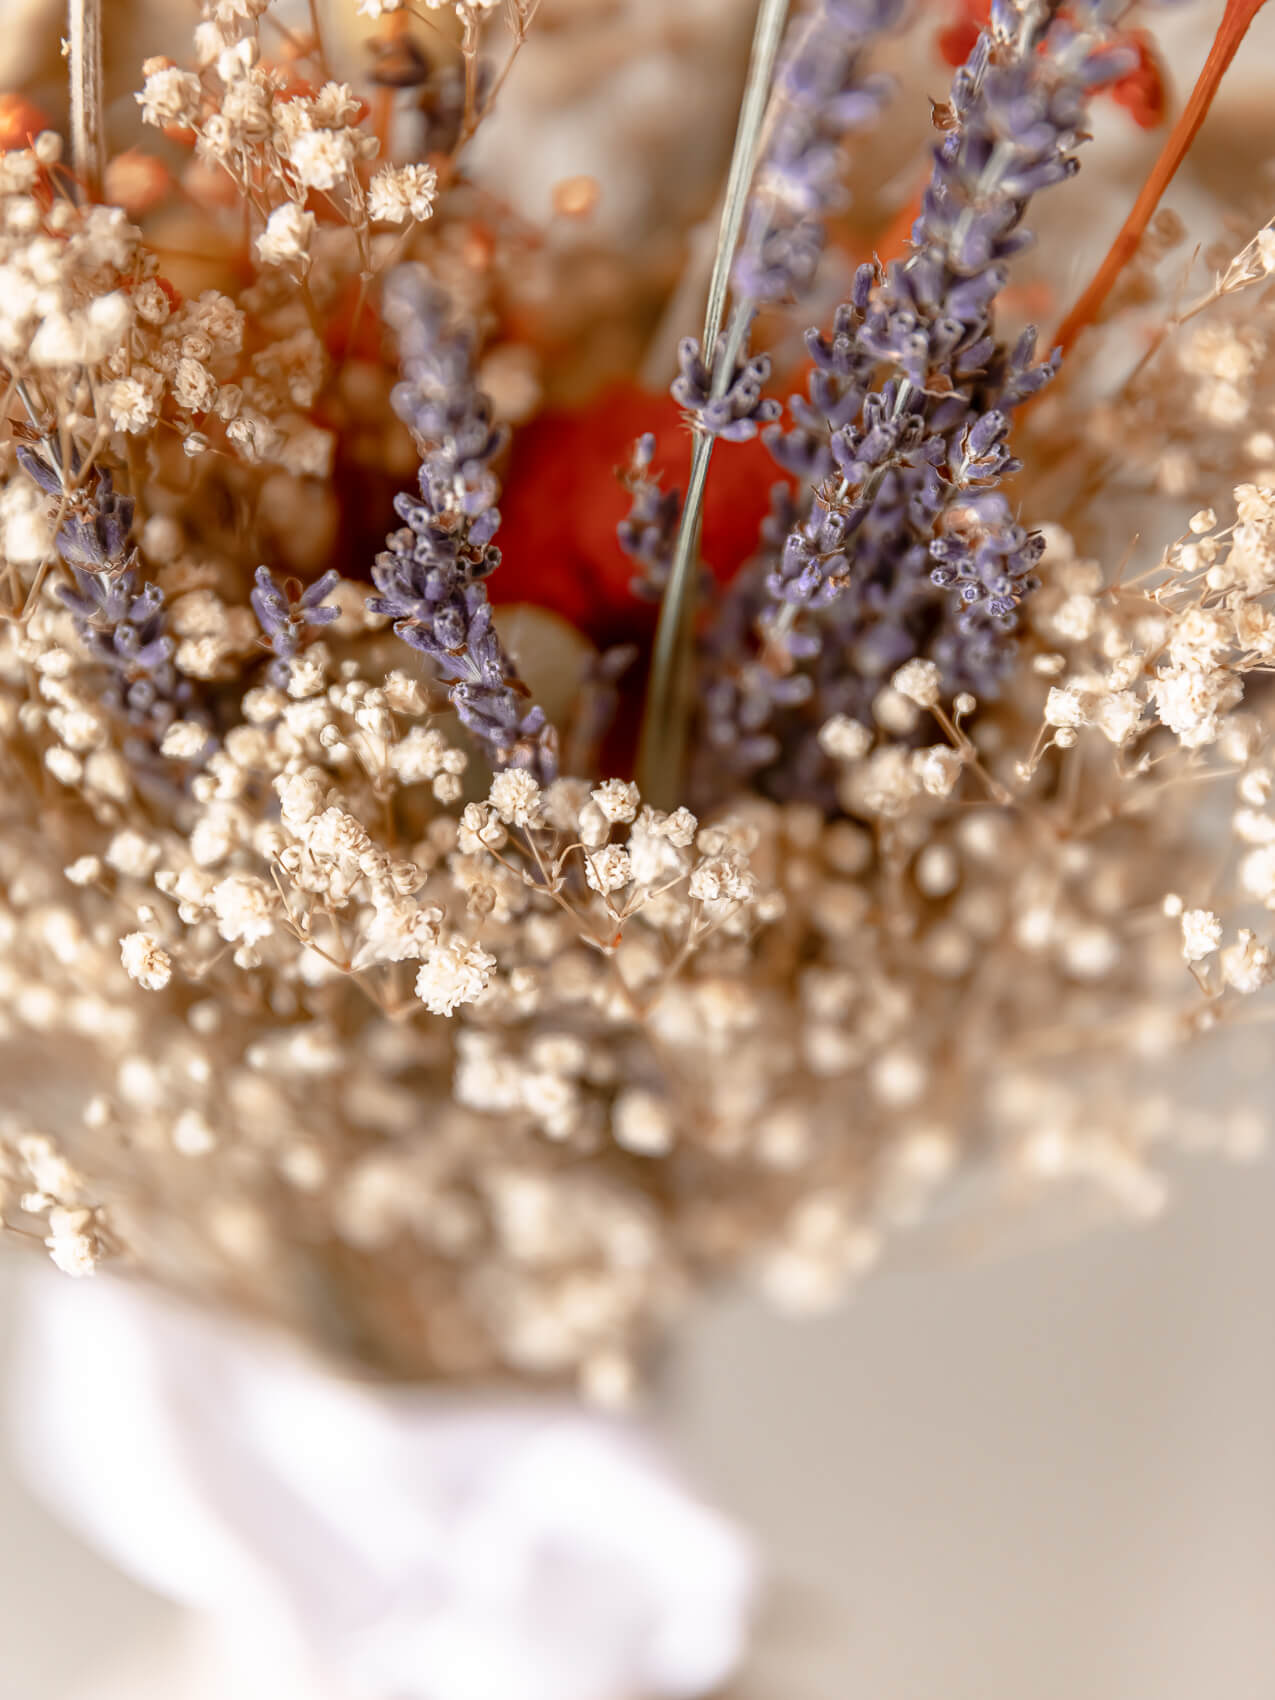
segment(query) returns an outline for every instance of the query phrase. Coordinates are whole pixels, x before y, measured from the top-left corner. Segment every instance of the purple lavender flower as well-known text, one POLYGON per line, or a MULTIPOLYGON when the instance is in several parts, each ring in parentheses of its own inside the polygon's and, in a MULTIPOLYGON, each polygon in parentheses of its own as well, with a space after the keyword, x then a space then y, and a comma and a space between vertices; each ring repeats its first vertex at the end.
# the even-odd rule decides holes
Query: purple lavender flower
POLYGON ((267 672, 273 683, 283 685, 288 677, 287 663, 300 651, 308 629, 322 628, 339 617, 339 608, 323 604, 341 581, 339 571, 331 568, 312 584, 294 595, 290 584, 279 587, 266 565, 257 568, 250 601, 275 657, 267 672))
POLYGON ((732 284, 737 298, 760 304, 782 302, 801 296, 809 287, 822 250, 827 216, 844 198, 841 145, 849 134, 874 122, 891 89, 889 78, 863 75, 864 51, 899 23, 903 0, 821 0, 788 30, 768 110, 768 135, 750 198, 743 237, 733 263, 732 284))
POLYGON ((1031 193, 1073 174, 1092 89, 1123 74, 1126 61, 1106 48, 1116 0, 1090 0, 1064 21, 1054 5, 995 0, 992 22, 955 78, 910 254, 887 269, 862 266, 828 336, 807 337, 814 364, 806 397, 792 402, 792 429, 766 433, 777 461, 807 483, 782 542, 771 536, 735 590, 727 624, 738 631, 743 608, 752 622, 754 660, 726 653, 705 699, 709 743, 746 769, 783 754, 783 788, 814 784, 822 762, 813 738, 823 720, 838 711, 865 717, 884 678, 905 660, 925 654, 941 665, 946 690, 992 695, 1012 662, 1016 609, 1033 584, 1042 543, 1020 526, 998 484, 1018 467, 1008 448, 1009 414, 1054 375, 1056 358, 1037 363, 1032 330, 1008 348, 995 338, 992 311, 1011 257, 1030 242, 1021 222, 1031 193), (799 713, 763 732, 762 705, 791 706, 793 669, 811 676, 799 713), (767 693, 758 666, 783 685, 767 693))
POLYGON ((824 243, 826 217, 843 200, 842 143, 847 135, 873 121, 890 91, 890 79, 863 75, 864 50, 899 22, 903 0, 818 0, 809 12, 790 27, 776 74, 767 113, 766 143, 755 172, 741 239, 732 263, 731 282, 736 304, 730 335, 718 339, 709 361, 696 338, 685 338, 678 349, 679 372, 671 391, 699 431, 729 441, 744 441, 780 415, 779 404, 761 397, 771 369, 768 357, 747 353, 747 330, 759 306, 797 299, 810 287, 824 243))
MULTIPOLYGON (((109 469, 95 468, 88 485, 69 494, 67 508, 54 541, 59 555, 69 567, 110 573, 121 570, 129 558, 129 538, 135 507, 133 499, 115 491, 109 469)), ((18 463, 45 495, 61 500, 68 493, 51 444, 44 454, 25 444, 17 449, 18 463)), ((72 455, 72 478, 79 474, 81 463, 77 452, 72 455)))
POLYGON ((630 511, 617 527, 619 545, 639 570, 630 583, 631 592, 642 601, 658 602, 663 594, 671 565, 681 510, 680 492, 675 489, 663 490, 657 476, 650 475, 656 447, 655 435, 646 432, 634 445, 630 465, 623 476, 631 497, 630 511))
MULTIPOLYGON (((150 582, 140 586, 129 538, 135 507, 133 499, 116 491, 109 469, 93 468, 85 481, 68 495, 56 449, 48 442, 41 451, 25 445, 18 449, 18 463, 47 496, 68 500, 68 508, 55 536, 55 547, 75 583, 57 586, 57 596, 71 612, 76 633, 89 656, 104 669, 103 702, 133 725, 143 735, 125 746, 143 767, 152 760, 162 735, 179 715, 196 713, 191 683, 177 672, 173 662, 175 646, 165 630, 165 606, 162 591, 150 582)), ((83 464, 73 452, 71 477, 77 478, 83 464)))
POLYGON ((769 378, 772 364, 766 355, 735 359, 733 371, 718 394, 714 379, 727 357, 726 338, 719 337, 715 345, 712 368, 703 360, 697 339, 688 337, 682 340, 678 350, 679 374, 670 387, 673 397, 680 404, 692 425, 706 435, 732 442, 746 441, 756 436, 760 426, 777 421, 783 409, 778 401, 763 398, 762 391, 769 378))
POLYGON ((367 606, 393 620, 396 634, 432 661, 463 724, 481 740, 495 767, 527 766, 545 781, 556 773, 556 736, 518 676, 495 631, 483 581, 499 565, 500 553, 492 541, 499 526, 498 483, 491 465, 506 443, 505 431, 493 424, 489 400, 475 387, 473 337, 450 322, 449 301, 421 268, 400 268, 387 284, 385 314, 399 338, 404 379, 393 391, 393 406, 412 431, 422 451, 418 498, 401 493, 394 502, 404 526, 390 535, 371 572, 378 593, 367 606))
POLYGON ((165 630, 164 595, 152 582, 138 588, 137 575, 131 565, 111 574, 71 566, 76 587, 60 586, 57 595, 73 615, 77 635, 91 657, 105 670, 104 700, 157 743, 173 720, 190 711, 193 693, 190 682, 179 675, 173 663, 174 643, 165 630))

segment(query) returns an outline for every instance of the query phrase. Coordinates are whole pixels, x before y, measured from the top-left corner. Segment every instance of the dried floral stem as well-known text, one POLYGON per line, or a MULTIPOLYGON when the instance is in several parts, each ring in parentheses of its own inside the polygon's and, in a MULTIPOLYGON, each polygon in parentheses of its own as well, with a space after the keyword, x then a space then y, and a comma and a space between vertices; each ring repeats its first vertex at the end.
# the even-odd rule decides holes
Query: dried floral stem
MULTIPOLYGON (((695 438, 690 479, 660 613, 638 763, 639 785, 655 807, 673 807, 679 793, 687 733, 686 678, 702 503, 713 446, 713 438, 699 431, 695 438)), ((702 343, 707 359, 712 357, 725 312, 731 264, 738 243, 762 132, 768 98, 787 11, 787 0, 760 0, 750 63, 729 174, 709 290, 702 343)), ((729 378, 751 316, 742 305, 731 327, 730 347, 724 350, 714 377, 715 385, 729 378)))
POLYGON ((89 199, 98 198, 105 164, 101 17, 103 0, 69 0, 68 35, 70 50, 70 141, 72 169, 83 196, 89 199))
POLYGON ((1123 269, 1132 258, 1150 220, 1183 161, 1207 115, 1222 78, 1234 58, 1250 26, 1265 0, 1228 0, 1207 58, 1189 99, 1123 225, 1093 279, 1062 322, 1053 341, 1066 354, 1084 329, 1095 321, 1123 269))
POLYGON ((319 11, 318 0, 308 0, 308 8, 315 56, 324 75, 329 75, 323 35, 322 23, 319 11))

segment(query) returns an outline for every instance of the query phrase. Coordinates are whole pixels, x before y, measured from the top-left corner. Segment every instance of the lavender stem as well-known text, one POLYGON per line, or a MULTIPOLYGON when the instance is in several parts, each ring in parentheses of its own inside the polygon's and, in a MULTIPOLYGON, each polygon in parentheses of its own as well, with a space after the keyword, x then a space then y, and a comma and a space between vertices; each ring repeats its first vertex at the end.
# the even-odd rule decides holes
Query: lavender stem
MULTIPOLYGON (((713 437, 697 429, 693 448, 691 472, 659 619, 639 751, 638 781, 644 797, 655 807, 675 807, 684 761, 688 725, 685 678, 691 655, 691 619, 702 502, 713 445, 713 437)), ((733 256, 740 237, 777 56, 787 12, 787 0, 760 0, 750 63, 729 174, 708 297, 702 347, 711 359, 724 316, 733 256)), ((735 358, 725 350, 713 378, 714 394, 722 394, 735 370, 735 358)), ((730 341, 741 347, 754 310, 746 303, 738 304, 730 341)))

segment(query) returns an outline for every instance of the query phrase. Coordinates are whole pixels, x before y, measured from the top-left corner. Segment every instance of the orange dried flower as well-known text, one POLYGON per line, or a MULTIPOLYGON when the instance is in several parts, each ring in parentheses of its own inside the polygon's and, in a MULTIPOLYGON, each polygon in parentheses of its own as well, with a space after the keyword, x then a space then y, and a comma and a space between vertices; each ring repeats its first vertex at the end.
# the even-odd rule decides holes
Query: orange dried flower
POLYGON ((21 93, 7 92, 0 95, 0 149, 7 151, 27 147, 36 135, 50 127, 50 121, 44 112, 21 93))
POLYGON ((159 159, 138 149, 130 149, 116 156, 107 163, 103 185, 106 201, 120 206, 133 218, 140 217, 161 203, 168 196, 173 180, 167 166, 159 159))

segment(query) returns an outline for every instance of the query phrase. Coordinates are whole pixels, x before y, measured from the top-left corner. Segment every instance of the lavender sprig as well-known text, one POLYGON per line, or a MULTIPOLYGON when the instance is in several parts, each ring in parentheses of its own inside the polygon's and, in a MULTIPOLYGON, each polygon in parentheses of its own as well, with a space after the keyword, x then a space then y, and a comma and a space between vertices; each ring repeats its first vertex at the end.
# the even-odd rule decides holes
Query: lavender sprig
POLYGON ((495 632, 483 580, 499 565, 500 553, 492 541, 499 527, 498 483, 491 465, 506 443, 505 431, 493 424, 489 400, 474 385, 472 337, 450 322, 449 301, 422 269, 403 267, 387 283, 385 314, 399 338, 404 377, 393 393, 393 404, 422 447, 418 498, 401 492, 394 504, 404 526, 390 535, 371 572, 378 594, 367 601, 373 611, 391 617, 397 635, 432 661, 463 724, 483 743, 495 767, 525 766, 546 782, 556 774, 556 736, 539 707, 527 705, 529 694, 495 632))
POLYGON ((105 693, 107 702, 157 741, 188 704, 191 694, 190 684, 178 674, 173 662, 173 640, 165 631, 163 594, 154 583, 145 583, 139 591, 136 572, 129 566, 111 576, 72 566, 75 588, 60 585, 57 595, 73 615, 77 634, 91 657, 105 669, 109 681, 105 693))
MULTIPOLYGON (((133 752, 141 758, 151 755, 173 720, 192 711, 193 688, 174 666, 175 645, 165 629, 164 593, 153 582, 140 585, 129 540, 135 506, 133 499, 116 491, 109 470, 94 467, 86 485, 69 492, 52 447, 44 454, 24 444, 16 453, 21 467, 45 494, 68 503, 53 543, 75 583, 58 586, 57 595, 72 615, 76 633, 89 657, 104 669, 103 701, 145 735, 133 752)), ((81 464, 73 454, 71 476, 78 477, 81 464)))
POLYGON ((337 569, 329 569, 318 580, 295 595, 290 594, 290 585, 278 586, 266 565, 257 568, 250 602, 275 656, 267 671, 272 683, 285 686, 288 675, 288 663, 301 650, 308 629, 319 629, 336 620, 341 612, 337 607, 325 604, 325 600, 342 581, 337 569))
MULTIPOLYGON (((132 498, 116 492, 110 472, 104 468, 94 469, 88 489, 69 489, 51 445, 43 453, 25 444, 16 449, 19 465, 46 496, 66 503, 55 539, 56 550, 66 565, 96 572, 119 572, 125 567, 130 555, 129 538, 136 506, 132 498)), ((82 463, 73 448, 70 473, 72 481, 78 480, 82 463)))
POLYGON ((810 287, 824 243, 827 217, 846 199, 841 176, 845 138, 875 121, 893 86, 887 76, 863 74, 864 53, 900 22, 903 0, 821 0, 790 28, 778 68, 767 119, 768 131, 749 203, 743 238, 734 259, 731 281, 736 300, 762 304, 799 299, 810 287))
POLYGON ((670 390, 697 432, 728 442, 745 442, 756 436, 760 427, 778 420, 782 411, 780 402, 762 397, 763 388, 770 378, 771 362, 765 354, 745 358, 728 350, 727 338, 717 337, 711 364, 705 362, 696 338, 684 338, 678 349, 679 373, 670 390), (724 372, 728 374, 722 383, 716 375, 724 372))
POLYGON ((729 280, 735 304, 730 336, 716 341, 711 361, 693 337, 682 341, 673 393, 698 429, 727 440, 742 441, 779 414, 778 405, 760 400, 771 366, 766 356, 747 357, 748 330, 761 305, 798 300, 810 286, 824 245, 827 218, 846 198, 841 179, 844 139, 876 118, 892 86, 888 77, 864 75, 864 52, 899 23, 903 0, 820 0, 788 29, 766 112, 766 127, 729 280))
POLYGON ((877 109, 885 86, 861 77, 862 48, 898 20, 902 0, 819 0, 790 38, 780 75, 773 78, 787 0, 761 0, 722 217, 702 339, 683 342, 673 391, 695 430, 689 485, 666 583, 644 724, 638 772, 645 796, 675 802, 688 720, 686 683, 700 510, 715 438, 747 439, 773 416, 773 405, 761 399, 770 364, 747 354, 749 331, 759 305, 798 293, 809 283, 823 242, 822 221, 836 198, 840 138, 877 109), (735 303, 729 328, 720 336, 733 272, 735 303))
MULTIPOLYGON (((751 609, 766 668, 783 681, 770 695, 776 711, 791 700, 790 669, 805 668, 814 679, 802 737, 811 743, 819 721, 838 711, 865 717, 885 675, 912 656, 927 655, 941 665, 946 689, 991 695, 1012 661, 1016 608, 1033 583, 1042 543, 1019 526, 998 484, 1018 467, 1008 448, 1009 414, 1053 376, 1057 360, 1036 361, 1034 331, 1009 348, 994 338, 992 307, 1007 278, 1007 261, 1031 241, 1021 222, 1032 193, 1073 174, 1092 89, 1123 74, 1125 61, 1106 46, 1119 3, 1092 0, 1067 21, 1040 0, 995 0, 992 23, 955 79, 910 255, 887 269, 862 266, 829 335, 807 337, 814 365, 806 399, 793 402, 794 427, 767 436, 779 463, 808 482, 783 543, 769 548, 736 593, 751 609)), ((777 756, 782 739, 763 735, 757 667, 735 657, 707 694, 710 741, 747 768, 777 756)), ((818 757, 787 750, 788 775, 813 773, 818 757)))
POLYGON ((630 464, 622 477, 631 495, 630 511, 617 527, 617 538, 621 548, 639 570, 628 586, 634 595, 643 601, 658 602, 663 594, 671 567, 681 509, 680 492, 675 489, 665 490, 651 473, 656 447, 654 434, 646 433, 634 444, 630 464))

